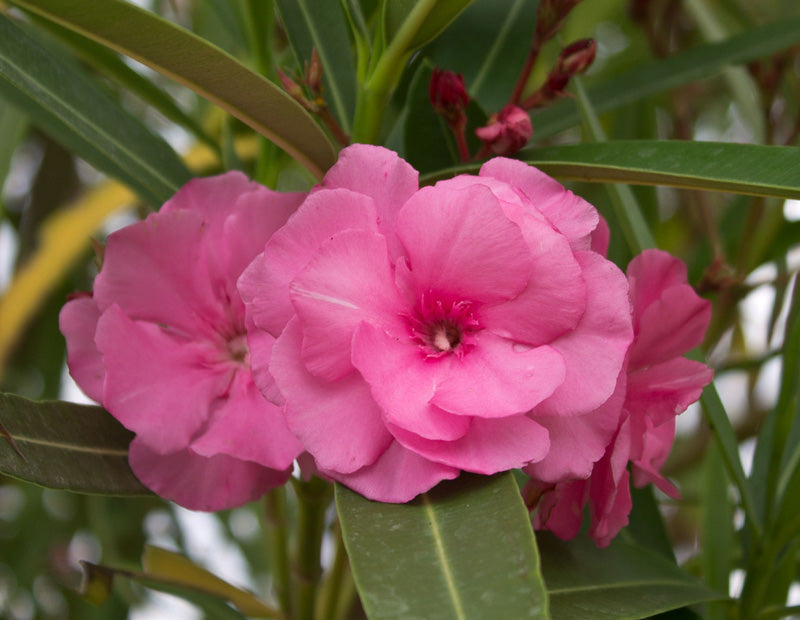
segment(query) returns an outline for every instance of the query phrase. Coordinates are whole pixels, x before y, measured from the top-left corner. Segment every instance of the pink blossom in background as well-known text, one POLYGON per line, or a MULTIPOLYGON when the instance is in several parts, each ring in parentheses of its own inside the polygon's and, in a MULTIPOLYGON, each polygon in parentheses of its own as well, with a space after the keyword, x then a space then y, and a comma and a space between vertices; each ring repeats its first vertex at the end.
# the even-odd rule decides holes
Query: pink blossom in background
POLYGON ((624 395, 623 413, 618 427, 601 460, 594 466, 588 479, 549 481, 536 477, 536 465, 525 469, 533 478, 525 491, 530 504, 539 503, 533 520, 536 527, 549 529, 562 538, 571 538, 579 531, 584 505, 589 504, 592 521, 590 533, 599 546, 606 546, 627 522, 631 507, 628 462, 631 466, 634 484, 639 488, 651 482, 668 495, 678 498, 678 491, 659 472, 667 457, 674 437, 675 417, 700 397, 702 390, 712 379, 713 372, 703 364, 684 358, 684 354, 701 343, 710 319, 711 307, 709 302, 700 298, 688 284, 685 264, 678 259, 660 250, 647 250, 632 260, 627 271, 631 294, 634 335, 620 388, 624 395))
POLYGON ((474 132, 482 140, 489 151, 497 155, 512 155, 521 149, 531 137, 533 132, 532 124, 528 113, 517 105, 508 104, 499 113, 491 116, 486 126, 478 128, 474 132))
MULTIPOLYGON (((235 285, 238 276, 305 196, 273 192, 246 179, 241 173, 233 173, 190 181, 156 213, 109 236, 100 273, 95 280, 93 292, 68 301, 60 313, 60 327, 67 341, 69 370, 80 387, 136 435, 130 447, 130 464, 137 477, 156 493, 191 509, 216 510, 242 505, 287 480, 301 446, 286 425, 279 407, 263 398, 251 373, 246 335, 244 307, 235 285)), ((270 377, 257 377, 262 388, 269 391, 270 377)))
POLYGON ((419 189, 417 172, 394 153, 378 146, 354 145, 343 150, 337 163, 242 275, 238 285, 246 306, 251 359, 256 377, 274 376, 275 385, 263 380, 260 387, 273 402, 283 404, 288 425, 315 460, 318 471, 377 501, 404 502, 465 470, 488 474, 541 462, 556 479, 567 478, 577 466, 586 471, 602 456, 620 418, 621 400, 612 400, 633 334, 627 280, 613 264, 590 248, 599 216, 593 207, 538 170, 521 162, 498 158, 485 163, 478 176, 464 175, 419 189), (566 420, 596 412, 577 443, 564 432, 566 420))

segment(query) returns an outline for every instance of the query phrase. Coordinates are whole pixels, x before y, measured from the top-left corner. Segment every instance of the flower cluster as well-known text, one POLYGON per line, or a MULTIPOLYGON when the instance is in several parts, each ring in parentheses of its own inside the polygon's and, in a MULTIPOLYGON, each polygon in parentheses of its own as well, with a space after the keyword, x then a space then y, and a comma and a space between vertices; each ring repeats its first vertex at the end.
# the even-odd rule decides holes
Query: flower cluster
POLYGON ((377 501, 404 502, 463 471, 489 474, 521 467, 532 478, 525 495, 536 508, 534 523, 567 537, 577 531, 584 504, 592 505, 594 539, 604 545, 623 523, 628 511, 627 465, 630 461, 637 485, 652 481, 669 493, 674 490, 658 473, 671 443, 675 415, 696 398, 711 376, 707 367, 680 356, 701 341, 710 309, 688 286, 683 264, 663 252, 649 251, 630 264, 627 277, 605 257, 609 231, 595 209, 540 171, 516 160, 498 158, 485 162, 478 175, 462 175, 420 189, 417 172, 393 152, 377 146, 352 145, 308 196, 270 192, 234 174, 192 181, 156 214, 110 236, 93 294, 71 300, 62 311, 61 326, 67 338, 70 370, 78 383, 136 435, 129 454, 133 471, 154 491, 187 506, 211 510, 243 503, 286 480, 292 461, 305 450, 319 475, 342 483, 377 501))

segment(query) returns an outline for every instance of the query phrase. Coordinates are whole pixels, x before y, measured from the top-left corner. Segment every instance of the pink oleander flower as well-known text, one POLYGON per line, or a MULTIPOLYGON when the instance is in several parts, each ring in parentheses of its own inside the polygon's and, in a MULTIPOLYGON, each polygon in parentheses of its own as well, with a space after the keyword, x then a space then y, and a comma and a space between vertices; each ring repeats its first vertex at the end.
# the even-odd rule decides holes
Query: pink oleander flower
MULTIPOLYGON (((242 275, 238 285, 247 308, 251 361, 257 374, 268 368, 277 388, 264 394, 283 404, 288 425, 315 460, 319 472, 375 500, 403 503, 463 470, 489 474, 547 460, 563 420, 592 413, 612 397, 632 335, 627 282, 617 267, 590 248, 599 216, 594 208, 543 173, 521 162, 497 158, 484 164, 478 176, 464 175, 419 189, 417 172, 394 153, 378 146, 354 145, 343 150, 337 163, 242 275)), ((555 474, 578 460, 586 470, 601 457, 619 417, 619 404, 596 424, 603 432, 587 427, 579 445, 558 450, 550 467, 555 474)))
POLYGON ((276 193, 248 180, 240 173, 191 180, 154 215, 109 235, 101 271, 94 281, 93 293, 76 297, 66 304, 60 313, 60 328, 66 339, 70 372, 87 395, 104 405, 121 423, 137 435, 130 445, 129 462, 136 476, 155 493, 194 510, 217 510, 244 504, 286 481, 301 447, 286 425, 279 407, 265 400, 253 381, 246 338, 244 306, 236 288, 237 277, 301 201, 305 195, 276 193))
POLYGON ((663 251, 647 250, 632 260, 627 271, 631 294, 634 337, 616 392, 625 396, 620 423, 602 458, 595 466, 587 479, 563 480, 554 484, 537 476, 536 464, 525 469, 533 478, 526 489, 529 504, 538 504, 534 519, 535 527, 549 529, 562 538, 571 538, 578 533, 585 505, 589 503, 592 522, 589 533, 599 546, 606 546, 627 523, 631 505, 628 463, 631 467, 634 485, 641 487, 651 482, 668 495, 678 498, 678 491, 659 472, 667 457, 674 437, 676 416, 699 398, 703 388, 711 381, 713 373, 704 364, 684 358, 683 354, 700 344, 710 319, 711 309, 709 302, 700 298, 688 284, 685 264, 663 251))
POLYGON ((523 109, 510 103, 497 114, 491 116, 486 126, 475 129, 476 135, 482 140, 487 148, 494 154, 504 156, 513 154, 520 150, 529 140, 533 132, 532 125, 528 113, 523 109))

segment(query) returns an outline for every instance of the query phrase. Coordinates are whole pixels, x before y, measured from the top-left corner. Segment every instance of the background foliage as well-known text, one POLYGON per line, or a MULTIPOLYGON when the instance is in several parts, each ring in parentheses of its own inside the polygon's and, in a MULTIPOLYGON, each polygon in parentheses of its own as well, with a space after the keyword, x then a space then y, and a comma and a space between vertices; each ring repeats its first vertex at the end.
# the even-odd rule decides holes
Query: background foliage
POLYGON ((796 613, 797 554, 800 534, 800 302, 796 287, 800 239, 800 10, 792 0, 590 0, 573 9, 558 38, 544 48, 531 78, 534 87, 544 81, 561 47, 578 38, 595 38, 599 52, 590 72, 570 84, 572 94, 532 113, 533 140, 517 155, 560 179, 599 208, 612 226, 610 257, 623 267, 638 250, 656 244, 686 261, 692 283, 715 304, 712 324, 701 352, 716 370, 716 385, 703 396, 703 415, 688 412, 666 470, 682 488, 681 502, 663 502, 648 489, 636 492, 630 525, 608 550, 600 551, 583 537, 567 544, 548 535, 525 536, 526 515, 511 474, 488 479, 466 476, 407 506, 374 506, 341 487, 333 500, 328 485, 300 481, 254 505, 200 518, 146 494, 124 465, 127 434, 99 409, 48 401, 75 396, 64 371, 64 344, 56 316, 68 293, 89 288, 96 269, 92 240, 157 207, 191 176, 238 168, 268 186, 284 190, 307 189, 335 159, 341 135, 394 148, 431 181, 462 169, 451 133, 427 100, 433 66, 463 73, 470 96, 469 131, 473 153, 481 144, 470 133, 508 100, 530 45, 538 4, 535 0, 274 0, 153 0, 140 8, 122 0, 14 0, 0 4, 0 389, 0 574, 0 615, 15 619, 144 617, 153 589, 178 594, 208 618, 279 617, 278 602, 299 618, 411 618, 414 609, 431 609, 431 593, 443 618, 484 617, 476 584, 457 575, 476 563, 502 573, 515 550, 525 578, 521 592, 490 588, 515 617, 592 618, 639 618, 669 611, 669 618, 778 618, 796 613), (314 48, 322 64, 325 107, 301 104, 282 90, 279 69, 299 83, 314 48), (398 569, 394 554, 423 557, 431 575, 398 569), (503 516, 510 539, 495 540, 487 528, 503 516), (75 593, 82 575, 77 560, 87 560, 86 592, 93 605, 75 593), (199 545, 196 531, 213 532, 215 547, 199 545), (259 595, 220 582, 198 564, 259 595), (354 535, 380 524, 366 539, 354 535))

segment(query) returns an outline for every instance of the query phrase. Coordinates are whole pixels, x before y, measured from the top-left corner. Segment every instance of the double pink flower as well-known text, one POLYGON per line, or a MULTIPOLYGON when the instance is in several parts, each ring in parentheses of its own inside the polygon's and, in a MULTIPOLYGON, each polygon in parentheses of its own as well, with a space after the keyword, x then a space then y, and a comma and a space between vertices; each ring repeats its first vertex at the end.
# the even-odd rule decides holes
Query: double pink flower
MULTIPOLYGON (((697 398, 711 371, 680 356, 700 341, 709 309, 689 288, 680 262, 661 252, 646 253, 630 266, 628 278, 604 256, 608 230, 593 207, 538 170, 519 161, 498 158, 485 163, 477 176, 463 175, 419 189, 417 172, 389 149, 356 144, 343 150, 337 163, 308 195, 272 193, 235 173, 191 182, 157 213, 110 236, 93 295, 73 299, 62 310, 61 327, 67 338, 70 368, 78 383, 136 435, 129 455, 134 472, 153 490, 188 507, 211 510, 242 504, 287 479, 292 462, 303 449, 313 457, 317 472, 379 501, 404 502, 465 470, 486 474, 522 467, 534 480, 528 494, 542 499, 535 522, 562 535, 571 534, 575 521, 555 517, 592 500, 603 515, 624 513, 626 464, 633 462, 635 480, 672 488, 657 474, 672 438, 675 413, 697 398)), ((608 536, 596 528, 598 542, 608 536)))

